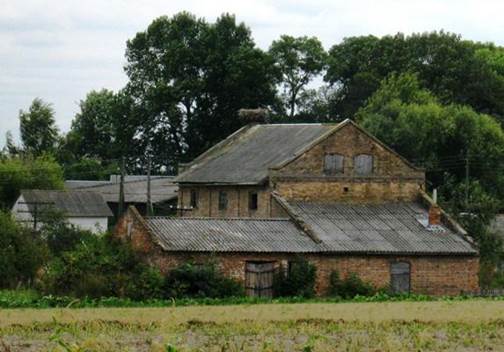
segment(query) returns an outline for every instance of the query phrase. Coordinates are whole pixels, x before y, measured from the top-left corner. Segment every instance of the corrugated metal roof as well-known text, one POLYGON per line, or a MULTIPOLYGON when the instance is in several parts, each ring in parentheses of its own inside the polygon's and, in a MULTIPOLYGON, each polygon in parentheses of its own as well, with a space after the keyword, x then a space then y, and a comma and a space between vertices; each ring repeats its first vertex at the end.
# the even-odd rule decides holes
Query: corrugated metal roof
POLYGON ((300 253, 315 252, 320 249, 308 236, 301 231, 289 219, 226 219, 192 218, 148 217, 146 221, 148 227, 164 250, 171 251, 227 252, 281 252, 300 253))
POLYGON ((197 160, 184 172, 176 178, 176 182, 185 183, 213 183, 224 184, 228 183, 249 184, 257 184, 266 180, 268 173, 268 169, 289 160, 299 151, 335 127, 337 125, 311 124, 268 124, 253 126, 236 135, 208 152, 201 160, 197 160))
MULTIPOLYGON (((173 177, 151 177, 151 199, 154 204, 171 200, 177 197, 178 186, 173 181, 173 177)), ((130 181, 124 183, 125 203, 147 203, 147 182, 144 178, 140 180, 130 181)), ((79 187, 74 188, 74 189, 90 191, 96 192, 102 195, 106 202, 117 203, 119 199, 119 192, 120 184, 118 183, 106 182, 108 183, 95 185, 79 187)))
POLYGON ((476 254, 477 252, 467 240, 445 227, 438 228, 434 231, 423 225, 428 217, 428 211, 419 204, 403 202, 395 203, 356 205, 337 203, 322 203, 298 201, 289 201, 290 205, 300 218, 306 222, 320 239, 327 252, 355 252, 383 254, 395 253, 410 254, 476 254))
POLYGON ((86 191, 69 191, 47 190, 23 190, 21 193, 30 211, 34 211, 35 203, 40 203, 40 207, 49 207, 53 206, 58 210, 64 212, 66 216, 73 217, 108 217, 113 215, 110 209, 103 198, 99 193, 86 191))

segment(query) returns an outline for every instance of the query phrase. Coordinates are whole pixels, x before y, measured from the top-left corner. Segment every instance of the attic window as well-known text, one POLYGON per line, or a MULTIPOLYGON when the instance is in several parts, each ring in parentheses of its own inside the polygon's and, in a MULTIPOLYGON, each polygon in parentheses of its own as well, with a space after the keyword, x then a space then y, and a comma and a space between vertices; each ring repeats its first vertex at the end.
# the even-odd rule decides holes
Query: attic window
POLYGON ((255 192, 250 192, 249 195, 249 209, 252 210, 257 210, 258 208, 258 194, 255 192))
POLYGON ((228 203, 227 192, 223 191, 219 191, 218 205, 218 209, 221 210, 226 210, 228 206, 228 203))
POLYGON ((364 154, 360 154, 354 157, 354 170, 356 175, 365 176, 363 175, 368 175, 372 174, 373 170, 373 157, 372 155, 364 154))
POLYGON ((324 174, 328 175, 341 174, 344 172, 344 156, 339 154, 325 154, 324 159, 324 174))
POLYGON ((198 208, 198 191, 193 189, 190 192, 190 204, 191 208, 198 208))

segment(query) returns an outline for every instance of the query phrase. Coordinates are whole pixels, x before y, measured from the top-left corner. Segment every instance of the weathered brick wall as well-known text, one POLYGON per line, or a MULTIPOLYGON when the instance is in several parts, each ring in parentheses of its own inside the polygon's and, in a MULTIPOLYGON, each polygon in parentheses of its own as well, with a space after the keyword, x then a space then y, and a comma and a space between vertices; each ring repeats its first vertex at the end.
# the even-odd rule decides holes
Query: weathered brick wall
POLYGON ((363 202, 413 200, 417 197, 419 189, 423 187, 425 176, 423 171, 413 168, 402 159, 378 143, 353 125, 346 125, 325 140, 318 144, 295 160, 281 168, 271 172, 271 187, 276 190, 287 199, 295 199, 329 201, 348 201, 363 202), (344 156, 344 170, 342 174, 328 176, 324 174, 324 155, 333 153, 344 156), (355 176, 354 171, 354 156, 360 154, 371 154, 374 158, 372 174, 367 176, 355 176))
POLYGON ((215 186, 202 187, 186 186, 180 186, 178 197, 178 209, 190 209, 190 195, 191 189, 197 190, 199 195, 198 207, 196 209, 179 211, 179 215, 183 216, 198 217, 211 217, 218 218, 241 217, 261 218, 280 217, 288 217, 275 203, 275 202, 268 187, 223 186, 219 187, 215 186), (257 210, 253 210, 249 209, 249 192, 257 192, 258 196, 258 205, 257 210), (223 210, 219 210, 219 194, 220 190, 226 192, 228 201, 227 209, 223 210))
POLYGON ((413 201, 417 199, 422 185, 415 181, 393 180, 389 180, 375 181, 371 179, 359 180, 327 179, 325 180, 286 180, 277 182, 274 187, 277 192, 288 200, 323 201, 339 201, 344 202, 367 203, 393 201, 413 201))

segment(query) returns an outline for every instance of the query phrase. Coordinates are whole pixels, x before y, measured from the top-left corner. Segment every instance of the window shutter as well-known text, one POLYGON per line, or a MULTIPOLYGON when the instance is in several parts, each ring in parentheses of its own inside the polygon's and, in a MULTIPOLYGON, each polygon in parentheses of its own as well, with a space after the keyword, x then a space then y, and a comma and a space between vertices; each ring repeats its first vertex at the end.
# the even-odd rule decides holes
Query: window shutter
POLYGON ((329 175, 343 173, 344 169, 344 156, 337 154, 326 154, 324 157, 324 173, 329 175))
POLYGON ((361 154, 354 157, 354 168, 355 174, 360 175, 368 175, 372 173, 373 171, 373 156, 371 155, 365 154, 361 154))

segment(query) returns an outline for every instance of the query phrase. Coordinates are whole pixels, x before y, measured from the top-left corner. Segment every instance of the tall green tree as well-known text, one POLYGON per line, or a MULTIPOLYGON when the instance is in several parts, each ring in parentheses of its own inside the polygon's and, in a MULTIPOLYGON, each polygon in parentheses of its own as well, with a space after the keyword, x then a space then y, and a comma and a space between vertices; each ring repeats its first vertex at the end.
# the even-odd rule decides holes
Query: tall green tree
POLYGON ((264 107, 275 102, 275 72, 271 58, 255 46, 249 29, 242 23, 236 23, 235 17, 227 14, 221 16, 212 24, 185 12, 170 17, 161 17, 153 21, 146 30, 127 42, 126 56, 127 62, 125 69, 129 77, 128 91, 140 103, 143 118, 141 134, 145 148, 162 151, 165 156, 165 165, 172 168, 178 160, 189 160, 243 125, 237 113, 240 108, 253 107, 264 107))
POLYGON ((323 71, 326 63, 326 53, 320 41, 315 37, 294 37, 287 35, 282 35, 279 40, 273 41, 268 51, 275 61, 275 64, 282 76, 281 83, 284 88, 284 99, 291 119, 295 114, 297 105, 299 104, 299 96, 313 79, 323 71))
POLYGON ((25 151, 34 155, 37 156, 47 152, 53 152, 58 138, 58 130, 55 124, 54 111, 50 103, 45 103, 41 98, 35 98, 27 111, 20 110, 19 114, 21 138, 25 151))
POLYGON ((406 36, 400 34, 379 38, 372 36, 346 38, 342 43, 333 46, 329 52, 328 69, 325 80, 339 89, 339 97, 334 102, 340 115, 345 118, 353 118, 355 113, 379 87, 381 81, 392 73, 412 72, 417 74, 419 81, 445 104, 456 103, 470 106, 478 112, 491 114, 502 120, 504 116, 504 79, 482 55, 476 52, 482 45, 460 39, 458 35, 442 32, 433 32, 406 36))

